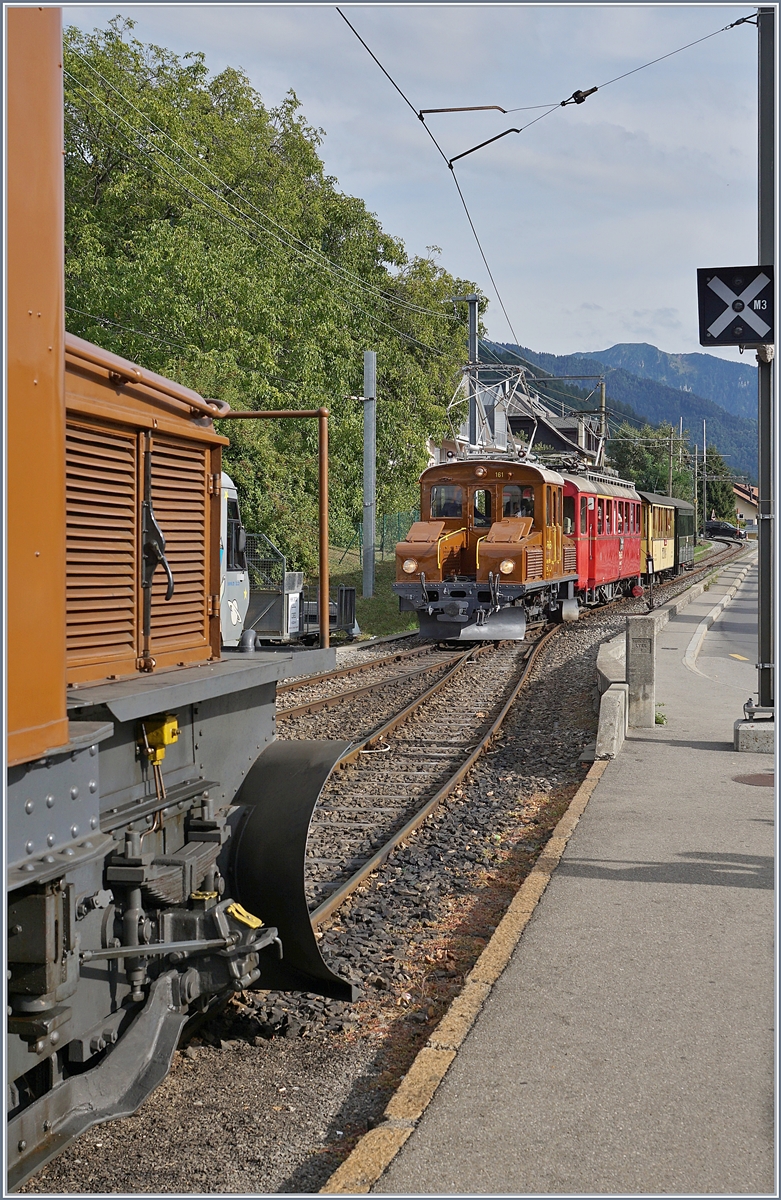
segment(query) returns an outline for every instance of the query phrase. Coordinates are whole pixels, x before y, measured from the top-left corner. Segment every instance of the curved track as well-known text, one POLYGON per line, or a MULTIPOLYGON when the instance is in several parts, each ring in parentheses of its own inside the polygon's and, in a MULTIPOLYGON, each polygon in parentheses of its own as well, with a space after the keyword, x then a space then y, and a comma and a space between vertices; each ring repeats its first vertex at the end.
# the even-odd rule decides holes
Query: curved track
MULTIPOLYGON (((347 752, 324 790, 312 820, 307 852, 307 894, 314 926, 323 924, 367 877, 408 837, 458 784, 490 743, 523 685, 538 653, 560 627, 555 625, 534 642, 488 644, 458 652, 433 646, 418 648, 284 686, 287 692, 376 669, 384 670, 428 653, 436 658, 410 672, 395 670, 369 685, 321 697, 279 713, 279 718, 315 711, 376 690, 381 685, 404 682, 427 671, 444 670, 439 679, 347 752), (473 667, 467 687, 460 677, 466 667, 473 667)), ((744 547, 730 545, 684 576, 656 586, 652 595, 665 601, 704 574, 736 557, 744 547)), ((624 601, 617 601, 582 615, 595 615, 624 601)))

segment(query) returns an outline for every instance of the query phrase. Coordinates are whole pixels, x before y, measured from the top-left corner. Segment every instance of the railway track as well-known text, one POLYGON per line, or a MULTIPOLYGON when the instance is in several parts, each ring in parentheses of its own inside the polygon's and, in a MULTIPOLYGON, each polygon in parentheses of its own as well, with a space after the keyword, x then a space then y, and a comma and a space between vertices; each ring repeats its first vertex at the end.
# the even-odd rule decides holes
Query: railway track
MULTIPOLYGON (((364 764, 389 761, 389 753, 359 756, 359 764, 337 772, 314 816, 311 844, 323 858, 338 859, 337 842, 342 841, 342 861, 312 866, 311 906, 324 954, 334 968, 360 982, 362 997, 354 1007, 309 996, 264 992, 240 997, 178 1056, 174 1072, 137 1115, 84 1135, 23 1189, 39 1193, 64 1192, 181 1194, 208 1191, 217 1177, 227 1193, 316 1193, 341 1158, 343 1145, 379 1118, 398 1078, 455 995, 526 869, 532 864, 560 813, 559 796, 583 777, 577 759, 596 731, 591 693, 597 644, 620 630, 625 611, 643 611, 646 599, 599 608, 551 637, 534 664, 528 663, 521 703, 511 704, 502 728, 450 796, 411 837, 396 837, 400 844, 385 863, 339 904, 338 889, 360 870, 346 867, 350 854, 357 856, 359 835, 379 841, 363 858, 363 867, 404 824, 403 813, 384 814, 391 822, 341 835, 325 805, 355 790, 364 764), (330 918, 317 909, 325 900, 334 904, 330 918), (181 1113, 188 1112, 188 1137, 182 1138, 181 1113), (162 1164, 159 1153, 161 1139, 171 1148, 162 1164)), ((374 696, 280 725, 280 732, 333 737, 355 736, 352 724, 365 730, 352 749, 381 749, 403 735, 411 742, 420 721, 413 715, 372 745, 389 716, 399 717, 412 698, 388 711, 389 687, 374 696)), ((442 729, 446 731, 451 688, 470 689, 492 656, 482 654, 451 677, 427 703, 441 706, 442 729)), ((740 552, 732 547, 656 593, 658 603, 740 552)), ((429 800, 437 793, 435 776, 427 776, 429 800)), ((316 686, 333 691, 326 679, 316 686)))
POLYGON ((428 645, 340 668, 334 671, 291 681, 280 685, 277 690, 277 721, 283 721, 345 703, 373 693, 379 688, 403 684, 428 673, 440 671, 452 664, 459 656, 457 651, 441 649, 434 645, 428 645), (351 686, 353 679, 357 676, 366 681, 357 686, 351 686), (409 663, 416 660, 425 660, 410 669, 409 663))
MULTIPOLYGON (((320 926, 330 918, 346 900, 461 782, 470 768, 490 744, 527 677, 537 654, 560 627, 556 626, 542 633, 533 644, 511 642, 485 645, 459 652, 432 646, 413 649, 282 686, 287 694, 351 678, 369 671, 384 673, 368 684, 319 697, 278 712, 278 719, 313 712, 373 693, 385 684, 405 683, 425 673, 439 670, 440 678, 348 751, 324 790, 312 819, 307 852, 307 897, 314 925, 320 926), (428 656, 430 661, 407 672, 409 660, 428 656), (469 685, 464 687, 462 673, 471 667, 469 685)), ((707 573, 738 556, 743 548, 730 546, 687 575, 654 588, 656 602, 668 600, 707 573)), ((642 602, 620 600, 582 615, 584 620, 625 603, 633 607, 642 602)))
POLYGON ((311 824, 307 855, 307 894, 314 925, 323 924, 355 889, 419 826, 458 785, 495 736, 525 680, 537 654, 556 630, 552 628, 533 643, 503 643, 474 648, 450 656, 453 660, 439 680, 347 752, 323 792, 311 824))

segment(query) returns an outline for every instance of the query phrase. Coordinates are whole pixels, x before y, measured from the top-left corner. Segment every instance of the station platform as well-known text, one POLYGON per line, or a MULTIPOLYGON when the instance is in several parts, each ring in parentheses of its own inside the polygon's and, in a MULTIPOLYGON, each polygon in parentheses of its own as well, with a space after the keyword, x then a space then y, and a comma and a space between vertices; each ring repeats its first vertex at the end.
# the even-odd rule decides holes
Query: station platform
POLYGON ((696 661, 684 661, 697 629, 739 573, 725 569, 716 583, 668 623, 657 637, 656 701, 666 723, 630 733, 618 757, 605 769, 521 938, 432 1098, 386 1170, 363 1190, 382 1195, 776 1194, 773 1136, 774 994, 774 800, 772 755, 733 751, 733 725, 756 686, 756 566, 702 641, 696 661))

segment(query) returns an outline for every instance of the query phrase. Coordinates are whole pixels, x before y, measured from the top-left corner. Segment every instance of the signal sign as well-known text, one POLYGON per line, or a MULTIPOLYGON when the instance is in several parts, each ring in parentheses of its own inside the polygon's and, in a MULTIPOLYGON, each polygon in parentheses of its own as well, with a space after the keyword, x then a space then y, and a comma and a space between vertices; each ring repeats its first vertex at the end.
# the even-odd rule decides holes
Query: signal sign
POLYGON ((698 269, 699 342, 703 346, 752 345, 774 343, 773 266, 748 266, 740 267, 698 269))

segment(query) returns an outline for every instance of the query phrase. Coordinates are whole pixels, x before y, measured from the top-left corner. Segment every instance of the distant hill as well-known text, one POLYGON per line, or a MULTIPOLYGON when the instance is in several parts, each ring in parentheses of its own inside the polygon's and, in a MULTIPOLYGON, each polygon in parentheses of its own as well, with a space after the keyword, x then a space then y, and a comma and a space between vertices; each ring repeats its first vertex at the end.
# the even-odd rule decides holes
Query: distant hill
MULTIPOLYGON (((672 370, 669 364, 655 360, 657 354, 660 360, 705 360, 709 364, 750 371, 754 368, 725 362, 706 355, 665 355, 653 347, 625 345, 613 347, 607 354, 636 351, 649 374, 642 376, 622 366, 614 366, 592 353, 560 356, 539 352, 512 344, 489 343, 496 352, 509 363, 515 354, 552 375, 591 375, 604 372, 608 406, 618 414, 656 425, 665 421, 678 427, 681 417, 693 443, 702 443, 702 423, 705 419, 708 444, 716 445, 732 469, 756 482, 757 466, 757 421, 743 416, 735 415, 713 400, 681 388, 671 386, 650 376, 650 370, 672 370)), ((558 385, 569 391, 576 380, 569 385, 558 385)), ((593 397, 589 407, 594 407, 593 397)))
POLYGON ((723 360, 705 353, 668 354, 646 343, 620 343, 604 351, 590 352, 582 356, 593 359, 613 368, 621 368, 639 377, 648 379, 710 399, 731 414, 750 419, 757 419, 757 367, 749 361, 742 363, 723 360))

